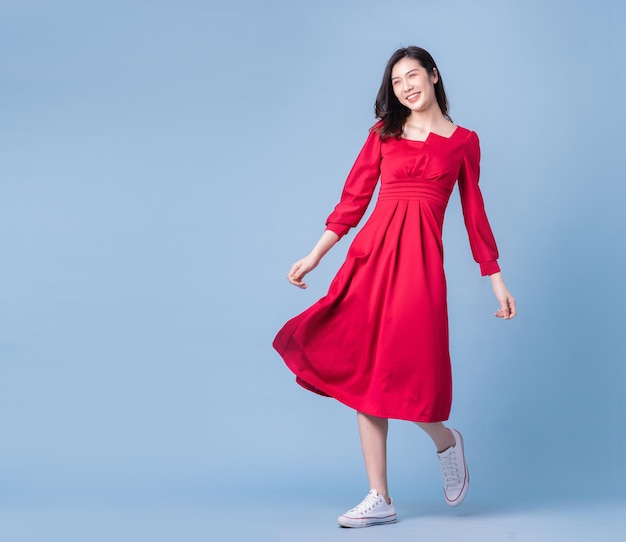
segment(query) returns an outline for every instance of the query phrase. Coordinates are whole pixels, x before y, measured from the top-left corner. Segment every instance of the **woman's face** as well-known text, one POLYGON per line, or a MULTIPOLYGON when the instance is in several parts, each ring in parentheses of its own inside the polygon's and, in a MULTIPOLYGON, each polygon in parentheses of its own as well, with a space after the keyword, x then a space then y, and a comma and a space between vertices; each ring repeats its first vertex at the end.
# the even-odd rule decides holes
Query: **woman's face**
POLYGON ((395 95, 401 103, 413 112, 424 112, 434 105, 438 107, 434 89, 434 85, 438 79, 436 71, 431 75, 427 71, 417 60, 406 57, 397 62, 392 68, 391 77, 392 87, 395 95))

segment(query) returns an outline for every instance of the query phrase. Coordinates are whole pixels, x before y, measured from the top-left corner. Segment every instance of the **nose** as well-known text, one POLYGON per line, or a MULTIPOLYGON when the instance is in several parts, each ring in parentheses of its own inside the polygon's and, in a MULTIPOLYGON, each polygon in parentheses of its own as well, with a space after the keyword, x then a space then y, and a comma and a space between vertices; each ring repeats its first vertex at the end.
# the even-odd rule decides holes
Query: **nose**
POLYGON ((410 90, 412 89, 412 85, 408 78, 403 80, 403 90, 405 93, 410 90))

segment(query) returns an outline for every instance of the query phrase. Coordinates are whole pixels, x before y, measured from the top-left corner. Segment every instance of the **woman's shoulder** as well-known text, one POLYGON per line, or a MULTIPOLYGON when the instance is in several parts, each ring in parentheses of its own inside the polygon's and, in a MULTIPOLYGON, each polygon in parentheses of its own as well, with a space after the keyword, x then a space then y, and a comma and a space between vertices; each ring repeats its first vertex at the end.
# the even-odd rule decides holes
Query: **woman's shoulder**
POLYGON ((458 125, 454 135, 457 136, 456 140, 461 147, 466 152, 473 153, 480 152, 480 143, 479 138, 476 132, 468 128, 458 125))
POLYGON ((372 133, 380 134, 381 131, 384 126, 384 121, 379 119, 376 123, 369 128, 369 132, 372 133))
POLYGON ((378 121, 368 129, 367 138, 367 143, 371 144, 375 142, 380 145, 382 141, 381 133, 384 126, 384 121, 378 121))
POLYGON ((456 125, 456 131, 460 132, 459 133, 458 136, 463 136, 464 140, 472 137, 478 137, 475 131, 460 125, 456 125))

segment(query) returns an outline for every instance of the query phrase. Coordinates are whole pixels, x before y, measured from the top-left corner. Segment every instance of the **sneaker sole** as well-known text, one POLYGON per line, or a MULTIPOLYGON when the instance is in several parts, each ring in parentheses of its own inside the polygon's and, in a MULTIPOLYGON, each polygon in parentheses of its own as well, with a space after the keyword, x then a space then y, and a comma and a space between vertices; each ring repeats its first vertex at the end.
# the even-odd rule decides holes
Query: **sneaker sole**
POLYGON ((465 481, 464 485, 460 494, 456 499, 452 501, 448 499, 444 492, 447 504, 452 507, 459 506, 463 501, 467 493, 468 488, 469 484, 469 471, 465 459, 464 448, 464 444, 462 435, 456 430, 452 429, 455 435, 455 441, 457 438, 461 446, 461 454, 463 458, 464 466, 465 477, 465 481))
POLYGON ((396 514, 392 515, 379 518, 364 518, 360 519, 354 518, 349 518, 345 516, 341 516, 336 520, 341 527, 352 528, 361 528, 398 522, 396 514))

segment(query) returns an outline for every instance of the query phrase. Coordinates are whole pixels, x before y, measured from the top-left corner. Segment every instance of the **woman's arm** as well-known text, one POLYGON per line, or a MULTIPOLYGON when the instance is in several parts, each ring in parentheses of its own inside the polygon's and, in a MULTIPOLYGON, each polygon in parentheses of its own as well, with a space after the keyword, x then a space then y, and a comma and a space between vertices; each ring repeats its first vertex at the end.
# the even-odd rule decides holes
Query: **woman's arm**
POLYGON ((489 275, 494 293, 501 307, 494 313, 494 316, 505 319, 510 319, 516 316, 517 313, 515 300, 508 290, 504 282, 501 272, 499 272, 489 275))
POLYGON ((470 241, 470 245, 475 261, 480 264, 481 274, 489 276, 494 293, 500 305, 494 316, 505 319, 512 319, 517 313, 515 300, 506 287, 497 261, 498 255, 498 249, 485 212, 483 198, 479 187, 480 167, 480 149, 479 140, 475 132, 471 132, 468 138, 458 179, 464 218, 470 241))
POLYGON ((288 275, 289 282, 301 288, 308 287, 302 280, 306 274, 315 268, 326 253, 353 227, 357 226, 366 211, 371 199, 380 175, 381 151, 381 141, 375 125, 369 132, 368 137, 359 154, 345 182, 340 201, 326 221, 326 229, 322 236, 309 255, 294 263, 288 275))
POLYGON ((288 279, 290 283, 304 289, 308 285, 302 281, 304 276, 318 265, 322 258, 339 240, 339 236, 331 230, 325 230, 318 242, 309 254, 292 265, 288 275, 288 279))
POLYGON ((334 232, 341 238, 352 228, 357 226, 366 211, 371 199, 380 175, 381 157, 381 143, 380 136, 376 129, 378 124, 371 128, 368 137, 351 169, 345 182, 340 201, 326 221, 326 227, 334 232))
POLYGON ((500 269, 497 261, 498 257, 498 249, 485 210, 482 194, 479 186, 480 170, 480 148, 478 136, 475 132, 470 132, 465 144, 458 180, 458 184, 465 225, 468 233, 471 249, 474 259, 480 266, 481 275, 486 276, 498 273, 500 269))

